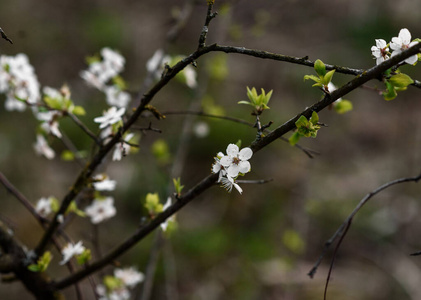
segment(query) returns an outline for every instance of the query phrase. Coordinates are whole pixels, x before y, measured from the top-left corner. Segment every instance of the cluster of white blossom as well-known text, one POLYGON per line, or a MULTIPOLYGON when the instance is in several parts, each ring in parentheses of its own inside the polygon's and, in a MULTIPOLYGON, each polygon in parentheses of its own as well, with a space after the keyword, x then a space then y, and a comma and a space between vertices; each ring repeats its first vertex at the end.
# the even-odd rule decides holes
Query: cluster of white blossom
POLYGON ((6 110, 11 111, 15 110, 20 111, 24 111, 26 108, 26 103, 34 104, 40 101, 40 85, 39 83, 33 67, 29 62, 28 57, 24 54, 18 54, 15 56, 0 55, 0 93, 4 93, 6 96, 5 106, 6 110))
MULTIPOLYGON (((102 222, 116 215, 116 209, 114 205, 114 197, 106 197, 102 196, 98 193, 97 196, 90 205, 86 207, 84 211, 94 225, 102 222)), ((116 186, 116 181, 110 180, 108 176, 103 174, 100 174, 93 177, 92 187, 98 192, 106 191, 113 191, 116 186)))
POLYGON ((79 241, 79 242, 75 244, 72 243, 68 243, 61 251, 63 258, 61 262, 60 261, 60 265, 64 265, 65 264, 74 256, 76 256, 82 254, 85 250, 86 248, 82 245, 82 241, 79 241))
POLYGON ((243 175, 251 171, 251 166, 248 160, 252 157, 253 153, 251 149, 247 147, 244 148, 240 151, 238 146, 234 144, 229 144, 226 150, 227 155, 225 155, 220 151, 215 158, 215 161, 212 167, 212 173, 219 173, 219 177, 218 182, 221 182, 223 187, 227 189, 230 193, 234 186, 241 195, 243 189, 234 181, 239 175, 243 175))
POLYGON ((138 284, 144 281, 144 274, 138 271, 135 268, 131 267, 130 268, 120 269, 115 269, 113 279, 117 281, 118 283, 111 287, 101 284, 97 285, 96 290, 97 295, 99 300, 126 300, 130 299, 131 294, 129 289, 134 288, 138 284))
POLYGON ((130 94, 124 91, 118 84, 110 83, 110 80, 117 77, 124 69, 125 59, 122 55, 108 48, 103 48, 100 52, 103 60, 96 60, 90 63, 88 70, 83 70, 80 74, 87 84, 105 93, 107 102, 110 106, 123 107, 127 107, 127 106, 131 100, 130 94))
MULTIPOLYGON (((158 49, 151 58, 147 61, 146 68, 148 72, 152 74, 156 79, 160 79, 161 76, 165 70, 165 66, 167 65, 171 66, 183 58, 182 56, 173 56, 166 55, 162 49, 158 49)), ((189 65, 184 68, 184 69, 179 75, 182 80, 189 88, 193 88, 197 87, 197 74, 193 66, 189 65)))
MULTIPOLYGON (((371 47, 372 55, 375 57, 377 65, 409 48, 413 46, 419 42, 417 41, 411 41, 411 34, 408 29, 404 28, 400 30, 398 37, 393 37, 390 43, 386 43, 386 41, 382 39, 376 39, 376 45, 371 47), (391 53, 389 52, 389 48, 394 51, 391 53)), ((413 55, 405 60, 406 63, 412 65, 416 63, 418 59, 418 55, 413 55)))

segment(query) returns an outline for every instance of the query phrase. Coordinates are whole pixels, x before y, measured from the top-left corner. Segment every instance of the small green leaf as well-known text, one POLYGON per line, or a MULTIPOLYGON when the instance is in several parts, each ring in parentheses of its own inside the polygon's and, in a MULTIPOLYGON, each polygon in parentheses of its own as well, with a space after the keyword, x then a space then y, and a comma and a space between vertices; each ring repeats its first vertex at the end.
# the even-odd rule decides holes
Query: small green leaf
POLYGON ((73 114, 77 115, 82 116, 86 115, 86 113, 85 109, 81 106, 74 106, 74 107, 72 111, 73 114))
POLYGON ((325 76, 326 72, 326 68, 324 63, 321 60, 317 59, 314 65, 314 68, 316 72, 320 77, 325 76))
POLYGON ((313 110, 312 115, 310 119, 310 122, 314 124, 317 124, 319 120, 318 114, 314 111, 313 110))
POLYGON ((177 179, 173 178, 173 182, 175 190, 177 194, 177 195, 181 195, 181 192, 184 187, 184 185, 181 185, 181 180, 179 176, 177 179))
POLYGON ((303 127, 307 127, 309 124, 309 122, 306 117, 302 115, 295 123, 296 127, 298 128, 303 127))
POLYGON ((301 137, 301 136, 298 132, 298 131, 296 132, 289 138, 289 142, 291 146, 293 146, 298 142, 301 137))
POLYGON ((305 243, 304 241, 298 232, 294 230, 286 230, 283 235, 282 240, 285 246, 291 251, 295 253, 300 254, 305 250, 305 243))
POLYGON ((406 87, 414 82, 408 75, 401 73, 391 76, 392 77, 388 80, 394 87, 401 88, 406 88, 406 87))
POLYGON ((316 82, 316 83, 320 83, 321 80, 320 77, 318 77, 314 75, 305 75, 304 78, 304 80, 312 80, 316 82))
POLYGON ((250 105, 254 107, 254 105, 250 102, 243 100, 241 101, 240 101, 236 104, 245 104, 250 105))
POLYGON ((144 204, 145 207, 148 211, 151 216, 155 216, 157 214, 162 212, 163 210, 163 206, 160 202, 159 199, 159 195, 156 193, 149 193, 146 195, 145 206, 144 204))
POLYGON ((347 112, 352 110, 353 108, 352 102, 351 102, 347 100, 341 100, 334 103, 334 108, 337 113, 342 114, 346 113, 347 112))
POLYGON ((28 266, 28 270, 32 271, 33 272, 39 272, 40 270, 39 266, 36 264, 32 264, 28 266))
POLYGON ((386 81, 385 83, 386 85, 386 92, 383 92, 382 94, 385 100, 389 101, 395 99, 397 95, 397 93, 393 85, 386 81))
POLYGON ((90 249, 85 249, 81 254, 76 256, 77 261, 79 265, 83 265, 87 263, 92 258, 91 251, 90 249))
POLYGON ((152 144, 151 149, 152 152, 155 157, 160 164, 167 164, 170 160, 171 156, 170 154, 168 145, 166 141, 162 139, 158 139, 152 144))
POLYGON ((335 70, 330 70, 332 71, 327 72, 325 76, 324 76, 322 81, 324 85, 328 85, 331 81, 334 73, 335 73, 335 70))
POLYGON ((61 155, 61 159, 65 161, 73 161, 75 158, 75 156, 73 152, 69 150, 66 150, 62 151, 61 155))

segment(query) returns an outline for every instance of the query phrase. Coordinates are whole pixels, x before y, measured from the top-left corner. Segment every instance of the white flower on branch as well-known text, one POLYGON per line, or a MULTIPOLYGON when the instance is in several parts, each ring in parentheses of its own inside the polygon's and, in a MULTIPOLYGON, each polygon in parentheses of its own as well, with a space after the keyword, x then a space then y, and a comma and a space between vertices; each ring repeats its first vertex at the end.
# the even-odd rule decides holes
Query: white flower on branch
POLYGON ((378 65, 390 58, 389 53, 388 54, 389 49, 385 40, 381 39, 376 39, 376 46, 372 46, 371 48, 372 54, 376 59, 376 65, 378 65))
POLYGON ((93 177, 94 182, 92 184, 95 190, 100 191, 111 191, 115 190, 116 185, 116 181, 114 180, 110 180, 108 176, 101 174, 100 174, 93 177))
POLYGON ((130 133, 126 135, 123 142, 120 142, 115 145, 115 151, 114 149, 112 160, 115 161, 120 161, 124 155, 125 156, 128 155, 130 151, 131 147, 128 143, 133 137, 135 135, 132 133, 130 133))
POLYGON ((38 112, 36 115, 37 119, 44 122, 41 125, 41 127, 46 133, 51 134, 59 138, 62 138, 62 135, 59 129, 59 125, 56 119, 60 117, 60 113, 53 111, 49 111, 45 112, 38 112))
POLYGON ((67 263, 73 256, 82 254, 85 250, 85 248, 82 244, 82 241, 80 241, 76 244, 68 243, 62 250, 63 259, 60 263, 60 265, 63 265, 67 263))
POLYGON ((34 72, 34 68, 29 62, 28 57, 24 54, 19 54, 15 56, 6 56, 4 55, 0 56, 0 93, 6 93, 5 109, 9 111, 16 110, 21 111, 25 110, 26 106, 25 102, 32 104, 37 103, 40 98, 40 85, 34 72))
POLYGON ((128 289, 123 287, 117 288, 108 293, 107 289, 104 285, 100 284, 96 286, 96 292, 98 296, 98 300, 129 300, 131 295, 128 289))
POLYGON ((231 192, 233 187, 235 187, 240 194, 242 194, 242 190, 243 191, 240 186, 236 183, 235 184, 235 180, 229 176, 225 177, 223 177, 220 179, 220 183, 221 181, 223 187, 229 192, 231 192))
MULTIPOLYGON (((418 43, 417 41, 411 42, 411 35, 408 29, 405 28, 400 30, 398 37, 393 37, 389 47, 393 50, 394 50, 392 53, 392 57, 413 46, 418 43)), ((411 65, 417 62, 418 58, 418 56, 417 55, 413 55, 405 60, 406 63, 411 65)))
POLYGON ((43 135, 38 134, 37 137, 37 141, 34 145, 34 149, 37 154, 45 156, 46 158, 51 160, 52 159, 55 157, 55 153, 53 149, 49 147, 49 146, 46 140, 43 135))
POLYGON ((114 276, 122 281, 125 286, 131 288, 132 288, 144 280, 144 274, 138 271, 133 267, 128 268, 120 269, 115 269, 114 272, 114 276))
MULTIPOLYGON (((175 220, 175 215, 172 215, 164 222, 160 224, 161 227, 164 232, 167 230, 169 223, 170 222, 174 222, 175 220)), ((163 211, 164 211, 169 207, 170 207, 172 203, 171 198, 172 197, 168 197, 166 202, 163 207, 163 211)))
POLYGON ((122 121, 122 116, 123 116, 125 112, 125 108, 123 107, 119 109, 116 108, 118 107, 111 107, 111 108, 104 112, 102 117, 98 117, 94 118, 94 122, 99 123, 101 123, 100 124, 99 128, 102 129, 116 123, 120 121, 122 121))
POLYGON ((116 209, 114 205, 114 199, 111 197, 107 197, 104 199, 95 199, 90 206, 86 207, 85 209, 85 213, 90 217, 91 221, 93 224, 97 224, 108 219, 116 215, 116 209))
POLYGON ((52 197, 46 198, 42 197, 44 198, 39 199, 36 205, 35 209, 38 214, 43 217, 47 217, 52 211, 52 197))
POLYGON ((131 98, 130 94, 126 92, 121 90, 121 89, 114 85, 115 86, 108 86, 104 88, 105 96, 106 94, 106 99, 107 103, 111 106, 122 107, 126 107, 131 100, 131 98))
POLYGON ((243 174, 250 172, 251 166, 248 161, 252 156, 253 153, 251 149, 247 147, 239 151, 239 147, 234 144, 229 144, 227 148, 227 155, 222 157, 220 160, 220 164, 224 167, 229 177, 236 178, 240 173, 243 174))

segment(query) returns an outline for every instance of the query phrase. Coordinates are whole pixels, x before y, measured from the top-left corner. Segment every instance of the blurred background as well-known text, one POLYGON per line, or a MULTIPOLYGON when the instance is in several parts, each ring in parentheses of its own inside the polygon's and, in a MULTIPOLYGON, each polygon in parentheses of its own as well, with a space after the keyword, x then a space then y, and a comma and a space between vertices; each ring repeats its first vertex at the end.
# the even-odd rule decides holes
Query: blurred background
MULTIPOLYGON (((178 229, 160 243, 151 299, 321 299, 333 248, 328 253, 313 280, 306 276, 321 253, 325 242, 337 229, 360 200, 379 185, 400 177, 416 176, 420 171, 421 157, 420 90, 411 86, 388 103, 372 88, 384 89, 382 82, 374 81, 346 96, 353 104, 354 110, 342 115, 326 109, 319 114, 320 120, 329 126, 320 130, 317 139, 302 139, 299 144, 321 153, 312 159, 280 139, 257 153, 251 158, 252 170, 244 179, 273 179, 267 184, 242 184, 243 194, 229 193, 217 186, 208 190, 177 214, 178 229)), ((65 83, 70 87, 74 102, 85 107, 88 114, 80 119, 95 132, 98 127, 92 120, 108 107, 103 94, 85 84, 78 73, 87 68, 85 58, 107 47, 118 50, 126 59, 124 77, 133 95, 145 91, 146 63, 158 48, 171 55, 188 55, 196 49, 207 9, 206 1, 52 0, 43 1, 15 0, 0 3, 0 25, 15 44, 0 40, 0 55, 27 54, 42 86, 60 87, 65 83), (181 20, 182 25, 175 36, 167 36, 181 20)), ((375 65, 370 49, 380 37, 388 42, 403 28, 408 28, 413 38, 421 37, 419 23, 420 1, 403 0, 398 3, 392 0, 318 1, 294 0, 216 1, 214 9, 220 13, 211 23, 207 42, 264 50, 349 67, 367 69, 375 65)), ((216 152, 225 151, 227 145, 241 140, 243 146, 249 145, 257 135, 254 128, 228 121, 201 117, 167 114, 167 119, 159 121, 146 114, 137 125, 158 127, 163 133, 148 132, 141 137, 139 151, 118 162, 105 161, 100 170, 118 182, 116 191, 108 193, 115 198, 118 215, 98 226, 102 253, 107 252, 131 234, 145 215, 143 205, 147 192, 157 192, 162 202, 173 192, 171 175, 175 163, 182 163, 181 181, 186 191, 208 175, 216 152), (184 157, 177 155, 181 137, 184 157)), ((420 185, 408 183, 390 188, 374 198, 358 213, 338 253, 328 293, 329 299, 421 299, 421 259, 408 254, 421 250, 420 185)), ((232 54, 211 53, 197 60, 198 88, 192 90, 176 80, 171 81, 151 102, 160 112, 200 111, 239 118, 254 123, 250 108, 236 103, 246 99, 246 86, 273 90, 270 109, 261 116, 262 123, 273 122, 274 129, 322 97, 321 92, 302 80, 304 75, 314 73, 313 68, 232 54)), ((54 196, 61 200, 73 183, 81 168, 77 163, 56 159, 49 161, 33 153, 36 121, 31 112, 7 112, 0 103, 0 170, 34 205, 40 197, 54 196)), ((12 227, 21 241, 30 248, 38 243, 43 230, 11 194, 0 188, 0 218, 12 227)), ((122 266, 134 266, 145 273, 157 234, 152 234, 118 260, 122 266)), ((91 141, 70 120, 62 120, 59 126, 79 150, 91 151, 91 141)), ((82 239, 89 248, 93 230, 89 220, 78 218, 68 229, 75 242, 82 239)), ((31 298, 20 283, 0 283, 0 299, 31 298)), ((48 273, 54 278, 66 276, 68 270, 57 265, 62 256, 53 249, 54 258, 48 273)), ((405 66, 400 69, 415 79, 421 79, 420 67, 405 66)), ((334 74, 333 83, 339 87, 353 76, 334 74)), ((95 299, 89 283, 85 280, 82 286, 87 299, 95 299)), ((57 153, 65 149, 60 140, 52 140, 52 146, 57 153)), ((73 287, 64 290, 68 299, 76 299, 73 287)), ((133 299, 140 299, 142 285, 132 292, 133 299)), ((101 275, 111 273, 113 268, 108 266, 101 275)))

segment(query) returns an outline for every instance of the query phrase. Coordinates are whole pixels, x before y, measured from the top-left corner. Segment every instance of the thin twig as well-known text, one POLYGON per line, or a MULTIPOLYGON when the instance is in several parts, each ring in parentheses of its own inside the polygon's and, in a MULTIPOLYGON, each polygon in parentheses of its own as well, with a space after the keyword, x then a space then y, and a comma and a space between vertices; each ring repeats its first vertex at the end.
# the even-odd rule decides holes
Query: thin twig
POLYGON ((77 118, 77 116, 72 113, 65 111, 64 114, 70 117, 71 120, 79 127, 90 137, 94 140, 97 145, 102 146, 100 139, 91 131, 77 118))
MULTIPOLYGON (((336 258, 337 250, 341 244, 349 228, 354 217, 359 211, 371 198, 379 193, 384 190, 394 185, 406 182, 418 182, 421 178, 421 173, 417 177, 410 177, 397 179, 382 185, 365 196, 358 204, 355 208, 341 225, 338 229, 333 235, 325 244, 324 250, 315 264, 308 274, 312 278, 313 278, 322 260, 331 244, 339 237, 341 237, 336 247, 334 255, 331 264, 333 267, 333 260, 336 258)), ((326 290, 330 276, 330 270, 329 272, 328 280, 326 284, 326 290)))
POLYGON ((1 37, 10 43, 13 44, 12 40, 9 38, 8 37, 2 29, 1 27, 0 30, 1 37))
POLYGON ((263 184, 273 181, 273 178, 269 178, 271 179, 254 180, 238 180, 234 181, 237 183, 246 184, 263 184))
MULTIPOLYGON (((200 116, 205 117, 220 119, 231 121, 237 123, 246 125, 254 128, 254 124, 245 120, 233 117, 209 114, 205 113, 201 111, 169 111, 167 112, 163 112, 164 115, 183 115, 188 114, 200 116)), ((314 158, 313 154, 314 155, 320 155, 320 153, 319 152, 302 146, 298 144, 293 145, 302 151, 310 158, 314 158)), ((278 138, 282 140, 285 142, 289 143, 289 140, 286 138, 282 136, 278 138)), ((270 132, 269 130, 265 129, 264 131, 266 132, 270 132)))

